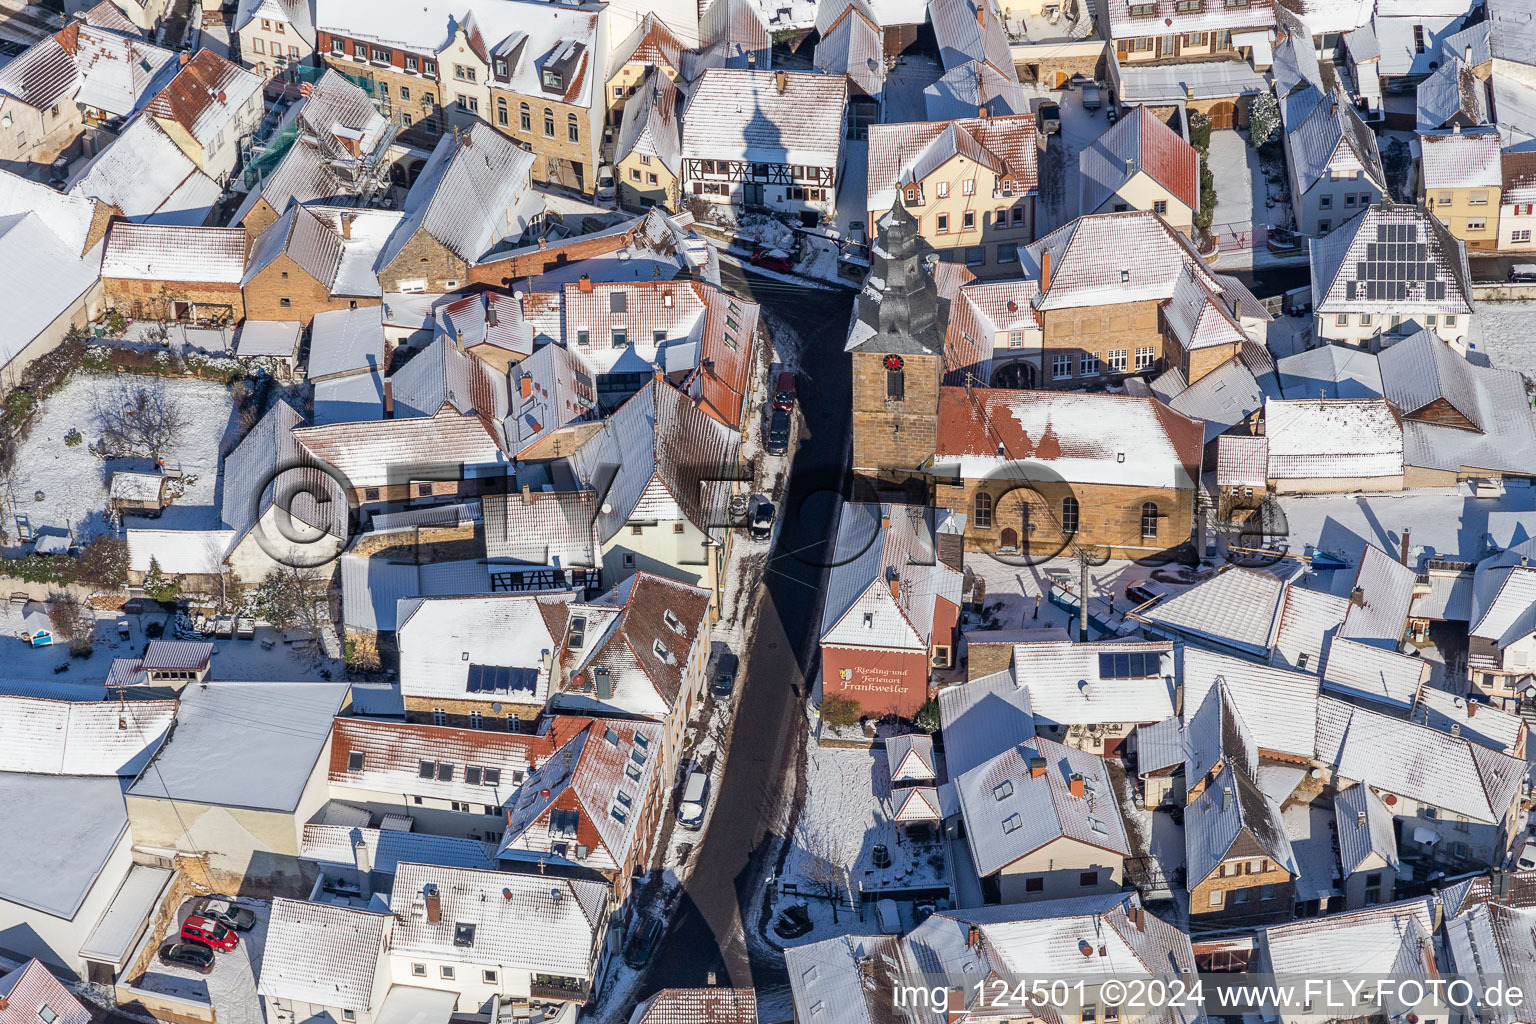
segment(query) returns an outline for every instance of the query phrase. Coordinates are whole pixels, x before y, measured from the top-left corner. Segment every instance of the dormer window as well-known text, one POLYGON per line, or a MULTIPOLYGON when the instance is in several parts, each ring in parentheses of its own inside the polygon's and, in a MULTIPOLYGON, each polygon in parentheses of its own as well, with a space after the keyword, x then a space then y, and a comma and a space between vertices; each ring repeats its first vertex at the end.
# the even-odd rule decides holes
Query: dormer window
POLYGON ((919 194, 918 189, 915 185, 908 185, 905 191, 905 199, 908 204, 913 204, 917 203, 919 194))
POLYGON ((680 635, 685 634, 686 628, 678 616, 670 609, 664 609, 664 621, 668 628, 680 635))
POLYGON ((570 650, 579 650, 583 646, 586 621, 583 616, 576 616, 571 618, 569 626, 566 648, 570 650))
POLYGON ((504 58, 498 57, 494 59, 494 73, 498 79, 506 80, 510 77, 508 61, 504 58))

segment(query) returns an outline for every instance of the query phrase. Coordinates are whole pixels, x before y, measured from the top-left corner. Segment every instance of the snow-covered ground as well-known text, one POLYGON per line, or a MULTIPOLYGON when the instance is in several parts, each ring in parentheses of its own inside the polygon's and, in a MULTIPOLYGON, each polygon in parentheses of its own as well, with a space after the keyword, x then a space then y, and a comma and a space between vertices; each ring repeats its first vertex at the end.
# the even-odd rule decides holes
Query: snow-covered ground
POLYGON ((1104 109, 1091 111, 1083 107, 1082 90, 1053 90, 1034 83, 1022 86, 1026 94, 1059 105, 1061 113, 1061 132, 1049 137, 1040 159, 1040 191, 1037 203, 1037 237, 1041 237, 1079 216, 1080 194, 1079 153, 1111 127, 1104 109))
POLYGON ((1482 335, 1468 347, 1487 356, 1493 366, 1520 371, 1528 380, 1536 381, 1536 332, 1532 332, 1532 324, 1536 322, 1536 302, 1479 302, 1476 307, 1474 332, 1482 335))
POLYGON ((1213 229, 1222 232, 1247 229, 1256 223, 1267 223, 1268 210, 1266 205, 1265 184, 1260 168, 1258 153, 1249 143, 1246 134, 1235 130, 1216 130, 1211 133, 1209 149, 1209 164, 1215 181, 1218 202, 1214 212, 1213 229))
MULTIPOLYGON (((204 976, 182 967, 164 964, 156 958, 136 986, 149 991, 195 999, 209 999, 215 1007, 219 1024, 265 1024, 261 999, 255 988, 260 972, 271 903, 241 897, 239 904, 252 910, 257 918, 253 929, 239 934, 240 944, 230 952, 217 954, 216 965, 212 973, 204 976)), ((166 941, 169 936, 160 936, 160 943, 166 941)))
MULTIPOLYGON (((79 374, 45 402, 18 454, 9 484, 15 512, 27 520, 34 531, 69 533, 77 543, 86 544, 107 529, 108 482, 112 468, 128 464, 120 460, 104 461, 88 451, 99 438, 92 411, 97 396, 121 380, 162 382, 188 421, 180 441, 165 457, 168 466, 181 466, 184 490, 156 525, 166 529, 207 527, 216 517, 220 444, 231 424, 232 398, 225 385, 186 378, 142 378, 79 374), (70 447, 64 441, 72 431, 80 431, 84 442, 70 447)), ((9 538, 16 538, 15 525, 7 513, 4 525, 9 538)))
MULTIPOLYGON (((804 936, 792 940, 774 939, 785 944, 802 944, 873 926, 872 899, 863 908, 864 921, 845 907, 838 909, 836 922, 828 901, 812 898, 808 879, 818 862, 835 864, 845 868, 848 887, 854 892, 893 889, 948 887, 950 874, 946 845, 941 841, 918 844, 904 837, 890 817, 893 809, 888 765, 884 750, 826 747, 813 742, 807 747, 806 798, 780 884, 775 913, 798 900, 804 900, 817 927, 804 936), (884 846, 891 859, 890 867, 875 868, 872 855, 876 845, 884 846), (799 892, 784 893, 791 885, 799 892)), ((910 901, 900 901, 903 915, 910 915, 910 901)), ((902 923, 910 926, 909 916, 902 923)))

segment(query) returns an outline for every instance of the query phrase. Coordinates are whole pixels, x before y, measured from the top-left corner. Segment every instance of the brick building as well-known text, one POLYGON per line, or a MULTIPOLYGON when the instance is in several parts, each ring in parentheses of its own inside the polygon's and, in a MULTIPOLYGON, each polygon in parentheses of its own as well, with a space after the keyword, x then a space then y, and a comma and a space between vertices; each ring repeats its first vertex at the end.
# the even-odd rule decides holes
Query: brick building
POLYGON ((1178 414, 1151 397, 951 387, 940 389, 934 456, 935 500, 941 506, 967 512, 966 548, 1012 557, 1048 557, 1074 545, 1116 557, 1138 557, 1178 546, 1190 540, 1203 455, 1203 423, 1178 414))
POLYGON ((244 229, 140 224, 118 220, 109 230, 102 260, 102 276, 106 306, 134 319, 232 325, 246 316, 239 282, 244 270, 247 243, 244 229))
POLYGON ((646 75, 654 71, 675 82, 682 72, 682 54, 686 46, 670 27, 653 12, 648 12, 643 19, 609 55, 604 101, 606 123, 612 126, 621 122, 627 99, 636 93, 646 75))
POLYGON ((468 282, 470 268, 499 242, 522 234, 530 217, 532 156, 482 122, 457 135, 442 138, 412 188, 405 205, 406 219, 380 254, 377 265, 380 288, 387 292, 451 292, 468 282), (478 202, 465 202, 472 195, 478 202))
POLYGON ((279 219, 254 239, 242 284, 247 314, 251 319, 299 322, 307 327, 317 312, 377 305, 382 299, 367 254, 378 250, 388 229, 399 223, 400 214, 387 211, 336 209, 323 211, 294 203, 279 219), (371 240, 353 229, 360 220, 376 229, 371 240))

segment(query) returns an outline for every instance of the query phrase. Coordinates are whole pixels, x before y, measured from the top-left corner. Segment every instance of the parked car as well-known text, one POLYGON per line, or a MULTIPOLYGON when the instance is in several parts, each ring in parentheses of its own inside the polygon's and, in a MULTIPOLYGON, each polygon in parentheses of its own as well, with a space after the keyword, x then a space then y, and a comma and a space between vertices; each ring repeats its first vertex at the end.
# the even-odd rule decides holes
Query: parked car
POLYGON ((610 202, 616 200, 616 176, 612 166, 605 164, 599 167, 595 184, 595 198, 600 202, 610 202))
POLYGON ((811 931, 814 926, 807 905, 803 903, 796 903, 785 909, 775 921, 774 930, 780 937, 787 939, 797 938, 811 931))
POLYGON ((773 455, 783 455, 787 453, 790 427, 789 412, 781 409, 775 409, 771 417, 765 447, 768 454, 773 455))
POLYGON ((683 828, 696 831, 702 827, 708 802, 710 776, 702 771, 694 771, 687 779, 678 812, 678 822, 683 828))
POLYGON ((212 972, 216 962, 213 950, 206 945, 196 942, 181 942, 171 941, 161 946, 158 956, 160 961, 168 965, 183 967, 201 974, 208 974, 212 972))
POLYGON ((853 220, 848 224, 847 240, 854 243, 861 244, 867 243, 868 240, 865 222, 861 220, 853 220))
POLYGON ((1090 111, 1097 110, 1102 104, 1102 88, 1098 82, 1088 81, 1083 84, 1083 106, 1090 111))
POLYGON ((247 908, 239 906, 231 897, 217 895, 196 901, 193 913, 210 918, 238 931, 249 931, 254 927, 256 920, 254 912, 247 908))
POLYGON ((761 268, 782 273, 788 273, 793 271, 795 265, 793 259, 786 251, 776 248, 760 247, 755 249, 750 258, 752 264, 761 268))
POLYGON ((183 925, 180 934, 182 939, 203 944, 215 950, 229 952, 238 946, 239 941, 235 930, 216 920, 193 913, 183 925))
POLYGON ((1524 871, 1536 870, 1536 838, 1527 839, 1516 858, 1515 865, 1517 870, 1524 871))
POLYGON ((772 408, 790 411, 794 408, 797 396, 797 382, 795 374, 791 371, 783 371, 778 376, 775 383, 772 408))
POLYGON ((654 917, 644 917, 635 929, 624 951, 624 961, 632 968, 642 968, 651 959, 663 929, 661 920, 654 917))
POLYGON ((1515 264, 1509 271, 1508 280, 1512 283, 1536 283, 1536 264, 1515 264))
POLYGON ((718 700, 728 700, 733 693, 739 661, 736 655, 728 650, 722 652, 717 660, 715 670, 711 677, 709 693, 718 700))
POLYGON ((772 502, 765 497, 760 497, 759 501, 754 509, 749 529, 750 535, 757 539, 765 539, 771 535, 776 509, 772 502))
POLYGON ((1039 109, 1037 115, 1037 125, 1042 135, 1050 135, 1059 133, 1061 129, 1061 115, 1059 105, 1052 103, 1044 103, 1039 109))
POLYGON ((881 899, 876 902, 876 917, 880 932, 884 934, 900 935, 902 931, 898 904, 892 899, 881 899))

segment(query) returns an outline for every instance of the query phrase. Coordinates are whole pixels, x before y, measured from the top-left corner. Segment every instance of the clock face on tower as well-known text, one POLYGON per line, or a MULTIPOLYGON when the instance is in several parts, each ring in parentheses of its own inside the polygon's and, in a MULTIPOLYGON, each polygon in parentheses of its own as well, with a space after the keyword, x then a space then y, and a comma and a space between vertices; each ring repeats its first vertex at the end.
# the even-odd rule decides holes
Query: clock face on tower
POLYGON ((900 371, 904 365, 904 361, 900 355, 891 354, 884 357, 884 365, 887 370, 894 371, 900 371))

